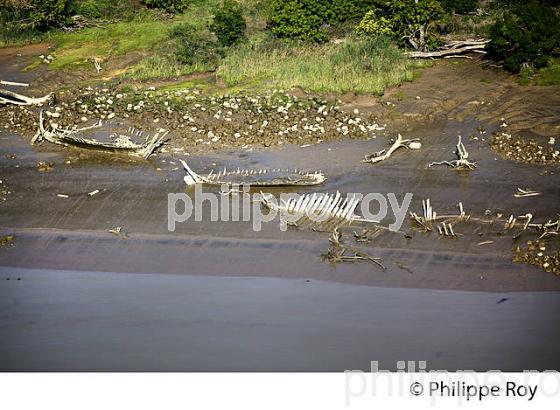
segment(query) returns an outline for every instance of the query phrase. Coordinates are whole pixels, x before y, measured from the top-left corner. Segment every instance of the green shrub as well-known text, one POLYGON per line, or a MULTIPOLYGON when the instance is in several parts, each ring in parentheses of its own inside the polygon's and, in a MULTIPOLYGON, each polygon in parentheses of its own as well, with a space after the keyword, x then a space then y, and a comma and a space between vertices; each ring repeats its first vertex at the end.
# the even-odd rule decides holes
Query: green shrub
POLYGON ((188 6, 189 0, 141 0, 148 8, 157 8, 164 9, 171 13, 180 13, 186 10, 188 6))
POLYGON ((29 7, 29 17, 32 21, 32 25, 42 30, 45 30, 54 27, 59 27, 68 23, 70 12, 70 0, 31 0, 29 7))
POLYGON ((347 21, 358 20, 381 0, 270 0, 268 14, 268 24, 273 34, 280 38, 295 38, 320 43, 328 40, 328 28, 347 21))
POLYGON ((214 38, 210 34, 199 30, 191 24, 186 23, 182 23, 175 26, 171 30, 171 36, 176 42, 175 54, 177 61, 185 65, 206 64, 215 66, 219 58, 219 46, 214 38))
POLYGON ((502 61, 506 69, 513 72, 519 72, 523 66, 531 65, 537 68, 545 67, 549 62, 551 53, 560 46, 560 20, 555 10, 550 7, 541 5, 538 1, 533 0, 526 4, 512 9, 499 18, 490 30, 490 43, 486 46, 489 57, 498 61, 502 61))
POLYGON ((101 13, 100 8, 97 1, 93 0, 84 0, 86 1, 81 1, 76 4, 75 10, 77 14, 90 18, 101 18, 101 13))
POLYGON ((280 38, 296 38, 320 43, 328 40, 328 36, 324 26, 329 12, 328 7, 324 1, 310 0, 271 0, 269 6, 269 26, 273 34, 280 38))
POLYGON ((219 44, 224 47, 229 47, 245 36, 246 24, 241 7, 235 0, 224 0, 223 4, 215 11, 213 19, 209 26, 209 29, 216 34, 219 44))
POLYGON ((475 12, 479 6, 479 0, 440 0, 440 2, 445 9, 450 12, 455 12, 460 14, 464 14, 468 13, 475 12))
POLYGON ((381 3, 381 0, 332 0, 331 13, 329 17, 329 22, 331 25, 348 21, 358 21, 362 19, 366 13, 377 5, 381 3))
POLYGON ((437 0, 388 0, 369 11, 356 28, 356 32, 360 35, 369 36, 388 35, 406 44, 411 45, 414 49, 424 51, 437 47, 441 42, 440 33, 444 20, 445 14, 441 5, 437 0))

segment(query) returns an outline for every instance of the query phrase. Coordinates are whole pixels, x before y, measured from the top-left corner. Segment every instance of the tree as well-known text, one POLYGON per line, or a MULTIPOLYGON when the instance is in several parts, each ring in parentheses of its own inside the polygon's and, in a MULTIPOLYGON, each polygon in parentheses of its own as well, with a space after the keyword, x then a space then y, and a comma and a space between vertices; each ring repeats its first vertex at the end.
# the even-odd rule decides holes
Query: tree
POLYGON ((356 28, 356 32, 360 35, 370 36, 375 35, 390 35, 419 51, 426 51, 439 45, 440 41, 439 33, 445 14, 441 4, 436 0, 387 0, 377 6, 367 13, 356 28))

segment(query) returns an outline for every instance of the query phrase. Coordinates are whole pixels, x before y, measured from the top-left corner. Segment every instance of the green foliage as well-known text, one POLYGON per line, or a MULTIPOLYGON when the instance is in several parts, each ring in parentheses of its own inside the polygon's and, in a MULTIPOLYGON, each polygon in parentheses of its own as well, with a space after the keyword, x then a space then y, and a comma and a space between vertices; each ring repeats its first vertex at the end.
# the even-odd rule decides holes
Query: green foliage
MULTIPOLYGON (((298 87, 311 92, 335 92, 340 93, 349 92, 382 94, 386 87, 398 85, 404 81, 412 81, 415 76, 416 62, 405 57, 402 52, 390 39, 381 37, 373 38, 349 38, 341 43, 312 44, 300 42, 286 42, 273 39, 252 37, 250 42, 242 44, 230 50, 221 63, 216 74, 229 86, 264 86, 272 88, 290 89, 298 87)), ((420 64, 430 64, 423 60, 420 64)))
POLYGON ((84 1, 80 1, 76 3, 75 10, 76 14, 82 15, 82 16, 90 18, 101 18, 101 11, 98 2, 95 0, 86 0, 84 1))
POLYGON ((191 24, 187 23, 180 23, 173 27, 170 34, 175 41, 176 45, 175 54, 177 61, 186 65, 205 64, 215 66, 219 59, 219 46, 215 39, 208 34, 201 31, 191 24))
POLYGON ((328 19, 331 25, 348 21, 358 21, 363 18, 366 13, 380 3, 381 3, 381 0, 331 0, 331 12, 328 19))
POLYGON ((440 2, 445 9, 445 10, 461 14, 464 14, 476 11, 479 6, 479 0, 440 0, 440 2))
POLYGON ((556 62, 551 64, 551 65, 540 70, 538 74, 537 83, 538 85, 547 86, 556 85, 560 85, 560 63, 556 62))
POLYGON ((411 45, 414 49, 424 51, 438 46, 441 42, 439 34, 445 18, 445 14, 441 5, 437 0, 387 0, 368 12, 356 28, 356 32, 360 35, 366 36, 389 35, 400 41, 411 45))
POLYGON ((42 30, 45 30, 54 27, 59 27, 68 22, 70 6, 70 0, 33 0, 30 2, 29 17, 32 21, 32 25, 42 30))
POLYGON ((381 0, 270 0, 268 14, 268 24, 273 34, 280 38, 293 38, 320 43, 328 40, 328 29, 343 22, 360 19, 369 10, 381 0))
POLYGON ((91 27, 69 33, 61 32, 55 32, 50 35, 50 40, 55 43, 54 61, 49 65, 49 69, 81 67, 85 66, 91 67, 91 57, 95 56, 103 59, 132 52, 144 52, 152 49, 163 42, 168 36, 168 21, 156 20, 145 20, 136 19, 130 22, 119 22, 105 25, 101 27, 91 27))
POLYGON ((549 63, 551 53, 560 46, 560 20, 555 10, 549 7, 541 5, 538 1, 534 0, 522 6, 516 7, 505 13, 491 28, 490 33, 491 42, 487 45, 488 56, 503 63, 505 68, 513 72, 519 72, 523 66, 531 65, 537 68, 545 67, 549 63))
POLYGON ((163 9, 171 13, 180 13, 186 10, 188 6, 189 2, 188 0, 141 0, 148 8, 158 8, 163 9))
POLYGON ((223 5, 216 10, 212 21, 209 26, 210 30, 215 33, 221 46, 228 47, 234 44, 244 37, 246 28, 246 22, 243 16, 241 6, 235 0, 224 0, 223 5))
POLYGON ((326 2, 314 0, 271 0, 269 7, 269 25, 273 34, 280 38, 296 38, 320 43, 328 40, 328 36, 324 26, 329 11, 326 2))

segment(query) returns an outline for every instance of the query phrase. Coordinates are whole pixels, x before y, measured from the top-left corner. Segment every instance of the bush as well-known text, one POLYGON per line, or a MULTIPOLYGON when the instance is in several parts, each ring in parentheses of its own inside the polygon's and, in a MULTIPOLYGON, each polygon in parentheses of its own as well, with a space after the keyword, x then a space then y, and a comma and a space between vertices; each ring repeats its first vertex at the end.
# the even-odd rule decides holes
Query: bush
POLYGON ((441 42, 439 34, 444 21, 445 14, 441 5, 437 0, 388 0, 368 12, 356 28, 357 34, 367 36, 388 35, 411 46, 416 50, 425 51, 439 46, 441 42))
POLYGON ((182 23, 175 26, 171 30, 171 36, 176 42, 175 54, 177 61, 185 65, 208 64, 215 66, 218 62, 219 56, 218 43, 208 34, 202 32, 193 26, 187 23, 182 23))
POLYGON ((479 0, 440 0, 441 4, 447 11, 451 12, 455 12, 460 14, 464 14, 468 13, 475 12, 479 6, 479 0))
POLYGON ((381 0, 331 0, 332 5, 331 9, 332 11, 329 17, 329 24, 342 23, 348 21, 358 21, 362 19, 366 13, 377 5, 381 3, 381 0))
POLYGON ((366 12, 376 5, 381 0, 270 0, 268 14, 268 24, 273 34, 280 38, 295 38, 320 43, 328 40, 328 27, 336 25, 351 20, 358 20, 364 16, 366 12))
POLYGON ((228 47, 234 44, 245 36, 246 24, 241 7, 235 0, 224 0, 223 5, 216 10, 212 21, 208 28, 215 33, 221 46, 228 47))
POLYGON ((189 0, 141 0, 148 8, 157 8, 164 9, 171 13, 180 13, 186 10, 188 6, 189 0))
POLYGON ((541 5, 537 0, 532 0, 527 4, 513 8, 496 21, 490 30, 490 43, 486 46, 489 57, 498 61, 502 61, 506 69, 513 72, 519 72, 523 66, 531 65, 537 68, 546 66, 554 49, 560 47, 560 20, 554 9, 541 5))
POLYGON ((310 0, 271 0, 269 7, 269 26, 273 34, 280 38, 296 38, 316 42, 324 42, 328 40, 328 36, 324 26, 328 12, 328 7, 324 1, 310 0))
POLYGON ((31 0, 29 3, 29 17, 31 20, 34 27, 44 30, 55 27, 60 27, 67 23, 70 13, 70 0, 31 0))
POLYGON ((86 1, 81 1, 76 4, 75 10, 77 14, 90 18, 101 18, 101 12, 99 6, 95 0, 84 0, 86 1))

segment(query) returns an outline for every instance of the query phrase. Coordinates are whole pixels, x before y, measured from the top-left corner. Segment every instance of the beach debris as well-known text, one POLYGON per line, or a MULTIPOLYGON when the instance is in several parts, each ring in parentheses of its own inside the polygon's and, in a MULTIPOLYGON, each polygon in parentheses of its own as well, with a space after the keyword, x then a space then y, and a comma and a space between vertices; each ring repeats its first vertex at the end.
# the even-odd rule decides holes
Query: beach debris
POLYGON ((451 41, 443 45, 439 50, 430 52, 424 51, 413 51, 405 53, 408 56, 414 58, 450 58, 455 57, 470 58, 462 54, 469 52, 485 53, 485 47, 490 41, 482 38, 480 39, 472 39, 451 41))
POLYGON ((365 222, 378 222, 376 221, 368 221, 353 213, 361 199, 358 195, 354 195, 348 194, 345 199, 337 190, 336 194, 317 193, 302 195, 297 198, 292 198, 287 201, 281 200, 280 204, 274 200, 272 194, 266 194, 261 192, 261 201, 264 207, 278 212, 285 221, 288 226, 293 226, 302 229, 311 229, 319 231, 331 231, 342 226, 349 225, 356 221, 365 222))
POLYGON ((409 273, 409 274, 413 274, 412 268, 411 270, 408 266, 407 266, 398 261, 394 262, 394 264, 399 268, 409 273))
POLYGON ((7 200, 7 196, 11 194, 11 192, 8 188, 4 181, 0 179, 0 201, 5 201, 7 200))
POLYGON ((538 192, 530 189, 525 189, 517 188, 517 190, 518 192, 514 194, 514 197, 518 198, 522 197, 537 196, 542 194, 538 192))
POLYGON ((128 238, 128 234, 125 232, 121 226, 118 226, 114 228, 108 230, 108 232, 120 238, 121 239, 126 239, 128 238))
POLYGON ((386 267, 381 262, 381 258, 373 257, 361 250, 343 243, 343 236, 339 229, 335 228, 332 232, 329 238, 330 246, 326 253, 321 255, 322 259, 329 261, 332 265, 341 262, 346 262, 367 261, 378 266, 381 270, 385 271, 386 267))
POLYGON ((560 251, 556 250, 547 253, 547 245, 539 239, 535 241, 528 240, 526 249, 522 249, 518 246, 514 253, 513 261, 516 262, 526 263, 541 267, 546 272, 553 273, 556 275, 560 275, 560 251))
POLYGON ((491 140, 491 148, 505 157, 512 160, 525 163, 546 165, 551 164, 556 164, 560 163, 560 151, 553 145, 547 146, 543 146, 533 140, 516 136, 516 137, 504 132, 499 133, 494 133, 491 140))
POLYGON ((13 246, 15 237, 13 234, 9 234, 9 235, 0 236, 0 246, 13 246))
POLYGON ((23 87, 29 87, 29 84, 27 83, 16 82, 4 80, 0 80, 0 85, 16 86, 23 87))
POLYGON ((237 170, 230 170, 229 172, 225 166, 223 170, 216 172, 213 170, 204 176, 200 175, 192 170, 184 160, 179 160, 188 174, 183 178, 188 187, 197 184, 222 185, 269 186, 309 186, 322 184, 326 179, 324 175, 321 171, 315 172, 306 172, 295 169, 254 169, 250 170, 237 168, 237 170))
POLYGON ((472 217, 466 213, 461 201, 457 205, 459 209, 459 214, 449 215, 439 215, 433 210, 429 197, 422 201, 423 216, 419 216, 416 212, 410 212, 409 214, 410 218, 414 221, 426 232, 431 232, 433 229, 433 222, 440 220, 443 222, 437 225, 438 234, 445 236, 450 236, 454 237, 457 236, 453 229, 453 224, 462 221, 468 221, 472 217))
POLYGON ((5 105, 10 104, 23 106, 26 105, 42 105, 46 103, 49 104, 55 101, 55 93, 50 93, 43 97, 30 97, 20 94, 4 89, 0 89, 0 105, 3 104, 5 105))
POLYGON ((57 197, 62 198, 69 198, 69 195, 65 194, 58 193, 57 196, 57 197))
POLYGON ((96 57, 93 57, 92 60, 97 73, 99 73, 102 69, 102 68, 99 62, 96 57))
POLYGON ((375 228, 366 228, 364 229, 360 232, 359 233, 355 231, 353 233, 354 238, 356 242, 364 243, 368 243, 379 236, 384 232, 384 230, 378 227, 373 227, 375 228))
POLYGON ((512 215, 505 221, 504 230, 509 230, 519 226, 521 227, 519 233, 514 236, 514 239, 520 236, 522 232, 527 231, 529 228, 540 234, 538 240, 544 239, 549 236, 559 236, 560 232, 560 218, 554 221, 550 219, 546 222, 540 223, 533 222, 534 218, 531 213, 529 213, 515 217, 512 215))
POLYGON ((54 59, 54 57, 53 56, 49 54, 50 55, 44 56, 45 55, 40 55, 39 58, 42 62, 46 64, 50 64, 54 59))
POLYGON ((477 246, 481 246, 491 244, 495 242, 491 240, 486 240, 488 241, 484 241, 477 243, 477 246))
POLYGON ((458 159, 450 161, 446 161, 432 162, 427 166, 430 167, 437 165, 446 165, 459 170, 463 170, 465 169, 472 170, 477 167, 477 163, 468 160, 469 154, 462 142, 461 136, 459 135, 455 153, 456 153, 458 159))
POLYGON ((456 237, 457 236, 453 230, 453 226, 451 223, 441 222, 437 227, 439 235, 442 236, 452 237, 456 237))
MULTIPOLYGON (((86 147, 125 153, 146 159, 159 147, 165 142, 165 138, 169 131, 166 131, 161 134, 158 132, 152 136, 148 135, 144 144, 138 144, 132 141, 130 135, 116 134, 112 134, 113 142, 105 142, 92 138, 86 138, 79 135, 86 131, 102 127, 102 120, 90 126, 81 128, 70 128, 60 129, 52 125, 47 130, 44 126, 43 121, 43 111, 41 110, 39 117, 39 127, 35 135, 32 140, 32 144, 46 140, 52 143, 63 145, 74 145, 80 147, 86 147)), ((128 130, 141 135, 140 131, 131 128, 128 130)))
POLYGON ((49 172, 53 170, 55 164, 53 163, 55 162, 48 162, 40 161, 37 165, 38 171, 41 172, 49 172))
POLYGON ((382 150, 372 154, 366 155, 363 161, 361 162, 374 164, 381 161, 385 160, 391 156, 396 150, 400 148, 413 149, 421 149, 421 144, 419 139, 403 139, 401 134, 398 134, 398 136, 391 146, 387 149, 382 150))
POLYGON ((87 195, 91 197, 92 196, 97 195, 95 194, 99 193, 99 191, 97 188, 96 190, 89 192, 87 195))

